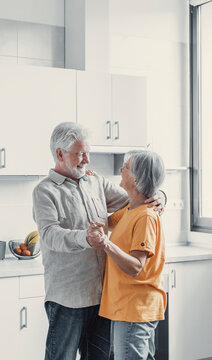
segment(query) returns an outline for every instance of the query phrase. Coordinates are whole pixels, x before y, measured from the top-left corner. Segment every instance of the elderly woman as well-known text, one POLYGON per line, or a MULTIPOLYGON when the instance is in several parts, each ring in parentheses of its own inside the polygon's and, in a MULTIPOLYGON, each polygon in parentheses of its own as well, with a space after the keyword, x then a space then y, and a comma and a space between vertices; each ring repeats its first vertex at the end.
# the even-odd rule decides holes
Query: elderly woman
POLYGON ((156 153, 148 151, 126 153, 123 166, 120 170, 122 179, 120 186, 126 190, 130 200, 129 204, 109 217, 109 229, 113 231, 109 241, 103 231, 103 224, 91 223, 89 230, 89 242, 98 249, 102 248, 107 254, 107 263, 102 297, 99 315, 112 320, 114 339, 114 352, 115 360, 121 360, 154 359, 155 348, 154 343, 154 333, 159 320, 163 320, 166 304, 166 295, 163 289, 162 272, 165 260, 165 248, 163 232, 159 214, 145 204, 145 200, 156 193, 164 178, 164 165, 162 160, 156 153))

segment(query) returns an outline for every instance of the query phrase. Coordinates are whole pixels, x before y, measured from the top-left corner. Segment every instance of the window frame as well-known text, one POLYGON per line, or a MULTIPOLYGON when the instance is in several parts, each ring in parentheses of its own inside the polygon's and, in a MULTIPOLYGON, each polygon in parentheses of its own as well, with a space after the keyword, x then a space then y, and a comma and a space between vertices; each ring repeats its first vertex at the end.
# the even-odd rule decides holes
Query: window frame
POLYGON ((190 154, 191 172, 190 176, 191 212, 191 231, 212 233, 212 218, 204 217, 200 216, 201 210, 201 146, 200 142, 201 136, 201 97, 200 64, 200 52, 201 48, 200 39, 200 17, 201 5, 194 6, 190 5, 190 86, 191 92, 190 98, 191 132, 190 139, 191 149, 190 154))

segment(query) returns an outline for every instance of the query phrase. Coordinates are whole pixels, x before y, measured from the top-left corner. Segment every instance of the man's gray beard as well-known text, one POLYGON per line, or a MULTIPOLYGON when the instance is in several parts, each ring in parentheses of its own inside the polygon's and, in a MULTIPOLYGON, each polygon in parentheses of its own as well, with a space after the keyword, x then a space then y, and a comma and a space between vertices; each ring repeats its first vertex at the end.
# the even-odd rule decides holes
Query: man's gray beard
POLYGON ((70 176, 74 178, 78 179, 84 176, 86 172, 86 168, 84 167, 81 169, 73 169, 69 167, 70 176))

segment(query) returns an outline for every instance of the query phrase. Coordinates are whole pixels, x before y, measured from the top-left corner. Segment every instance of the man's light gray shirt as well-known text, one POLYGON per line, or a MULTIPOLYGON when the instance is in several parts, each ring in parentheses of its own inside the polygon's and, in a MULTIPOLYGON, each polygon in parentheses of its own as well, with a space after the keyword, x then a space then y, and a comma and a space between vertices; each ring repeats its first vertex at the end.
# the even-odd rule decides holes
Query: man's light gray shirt
POLYGON ((105 255, 104 251, 92 249, 86 239, 86 233, 91 221, 95 221, 107 223, 107 215, 126 205, 128 201, 127 194, 123 189, 104 178, 98 175, 90 176, 85 175, 78 183, 57 173, 50 169, 49 176, 42 180, 35 188, 33 194, 33 215, 38 227, 44 270, 46 296, 45 301, 53 301, 67 307, 79 308, 99 304, 102 290, 105 262, 105 255))

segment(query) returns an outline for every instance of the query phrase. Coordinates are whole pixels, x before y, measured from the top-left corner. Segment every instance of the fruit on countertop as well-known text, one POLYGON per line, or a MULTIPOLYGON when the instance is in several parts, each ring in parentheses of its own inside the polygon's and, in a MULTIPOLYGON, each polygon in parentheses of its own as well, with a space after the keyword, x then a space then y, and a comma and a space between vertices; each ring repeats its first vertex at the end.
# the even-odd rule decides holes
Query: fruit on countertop
POLYGON ((26 237, 24 243, 24 244, 28 245, 29 243, 33 243, 32 244, 37 242, 39 239, 39 235, 37 230, 30 232, 26 237))
POLYGON ((22 255, 25 256, 30 256, 31 255, 31 251, 26 249, 22 251, 22 255))
POLYGON ((31 252, 32 256, 35 250, 36 244, 38 241, 40 237, 39 238, 39 234, 37 230, 34 231, 29 233, 25 239, 25 241, 24 242, 27 247, 27 251, 28 250, 31 252))
POLYGON ((19 246, 19 247, 23 252, 23 250, 27 250, 27 246, 23 243, 22 242, 19 246))
MULTIPOLYGON (((33 231, 29 233, 25 239, 24 242, 20 243, 20 244, 16 242, 15 245, 17 247, 13 248, 13 250, 17 255, 26 256, 36 255, 39 254, 40 248, 39 250, 39 246, 37 243, 39 239, 39 236, 38 231, 33 231), (17 246, 18 244, 18 248, 17 246), (35 251, 35 254, 34 253, 35 251)), ((11 242, 12 244, 12 241, 11 242)))
POLYGON ((14 252, 19 255, 25 256, 29 256, 31 255, 31 251, 26 248, 28 247, 24 244, 20 244, 19 247, 20 248, 14 248, 14 252))
POLYGON ((19 255, 23 254, 22 253, 22 250, 19 248, 14 248, 14 252, 19 255))

